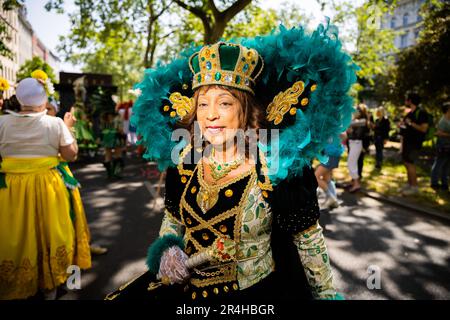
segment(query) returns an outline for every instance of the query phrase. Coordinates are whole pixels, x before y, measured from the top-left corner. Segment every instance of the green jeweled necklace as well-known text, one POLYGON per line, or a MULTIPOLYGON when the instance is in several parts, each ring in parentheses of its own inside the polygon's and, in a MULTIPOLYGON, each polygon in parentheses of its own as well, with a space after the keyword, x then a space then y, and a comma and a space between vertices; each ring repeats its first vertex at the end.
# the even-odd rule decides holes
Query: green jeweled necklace
POLYGON ((211 170, 211 175, 214 180, 219 180, 227 175, 228 173, 237 168, 243 163, 244 157, 240 154, 236 159, 229 162, 218 162, 214 157, 214 149, 213 149, 208 159, 209 161, 209 166, 211 170))

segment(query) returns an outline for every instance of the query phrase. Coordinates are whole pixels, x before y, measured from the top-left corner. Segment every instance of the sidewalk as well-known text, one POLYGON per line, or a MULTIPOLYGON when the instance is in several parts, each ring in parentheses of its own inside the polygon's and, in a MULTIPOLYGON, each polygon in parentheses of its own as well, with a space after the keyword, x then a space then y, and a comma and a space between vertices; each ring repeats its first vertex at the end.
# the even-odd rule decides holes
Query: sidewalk
POLYGON ((367 196, 374 199, 386 202, 408 209, 425 214, 431 215, 436 217, 441 218, 447 221, 450 221, 450 212, 448 213, 443 212, 430 208, 424 206, 420 206, 414 203, 406 201, 407 199, 401 197, 387 196, 381 194, 373 191, 367 191, 362 189, 361 192, 367 196))
MULTIPOLYGON (((419 166, 417 167, 420 192, 414 196, 402 196, 399 190, 407 182, 406 171, 401 161, 399 151, 400 144, 395 142, 389 142, 384 151, 384 164, 382 170, 375 170, 375 149, 373 145, 369 149, 370 155, 365 156, 361 192, 368 197, 393 204, 404 208, 450 221, 450 195, 444 192, 437 192, 430 188, 429 173, 433 158, 431 155, 425 153, 421 155, 419 166)), ((346 155, 344 154, 339 166, 335 171, 334 177, 337 182, 344 183, 348 181, 349 177, 346 160, 346 155)))

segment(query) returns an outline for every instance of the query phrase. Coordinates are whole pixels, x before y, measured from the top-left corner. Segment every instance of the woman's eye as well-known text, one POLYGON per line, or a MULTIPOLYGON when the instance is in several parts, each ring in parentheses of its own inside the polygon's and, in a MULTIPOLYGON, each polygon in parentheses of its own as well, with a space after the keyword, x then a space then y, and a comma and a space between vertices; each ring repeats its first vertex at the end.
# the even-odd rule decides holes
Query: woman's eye
POLYGON ((228 102, 221 102, 220 105, 225 106, 231 106, 232 104, 228 102))
POLYGON ((203 108, 207 107, 207 104, 203 103, 199 103, 198 106, 199 108, 203 108))

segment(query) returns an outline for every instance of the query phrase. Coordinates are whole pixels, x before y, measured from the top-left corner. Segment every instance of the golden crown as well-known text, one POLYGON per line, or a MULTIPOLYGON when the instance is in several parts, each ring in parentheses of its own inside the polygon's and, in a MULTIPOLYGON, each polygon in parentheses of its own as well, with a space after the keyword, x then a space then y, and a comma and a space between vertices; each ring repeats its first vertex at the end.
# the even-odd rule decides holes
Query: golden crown
POLYGON ((262 58, 255 49, 245 47, 239 44, 228 43, 224 42, 219 42, 215 44, 205 46, 198 52, 193 54, 189 60, 189 66, 193 74, 192 89, 195 89, 201 86, 214 84, 227 86, 247 91, 254 94, 253 88, 256 80, 261 73, 264 67, 264 62, 262 58))

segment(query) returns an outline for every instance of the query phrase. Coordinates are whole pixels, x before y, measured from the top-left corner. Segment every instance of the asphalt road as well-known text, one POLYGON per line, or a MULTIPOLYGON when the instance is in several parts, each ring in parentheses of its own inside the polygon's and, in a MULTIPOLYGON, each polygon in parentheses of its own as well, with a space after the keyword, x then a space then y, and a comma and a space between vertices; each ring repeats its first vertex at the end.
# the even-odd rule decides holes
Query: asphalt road
MULTIPOLYGON (((330 212, 322 211, 321 223, 325 230, 325 234, 337 288, 348 299, 450 299, 450 222, 410 211, 360 195, 352 195, 339 190, 343 201, 340 207, 330 212)), ((104 169, 100 163, 79 163, 71 166, 82 187, 81 191, 90 228, 93 243, 107 247, 109 251, 106 255, 94 256, 92 269, 82 272, 81 290, 68 291, 59 298, 64 300, 81 299, 103 299, 105 295, 146 270, 145 261, 147 247, 157 237, 162 215, 162 199, 154 197, 157 178, 151 170, 138 160, 129 160, 122 180, 109 182, 105 177, 104 169)))

